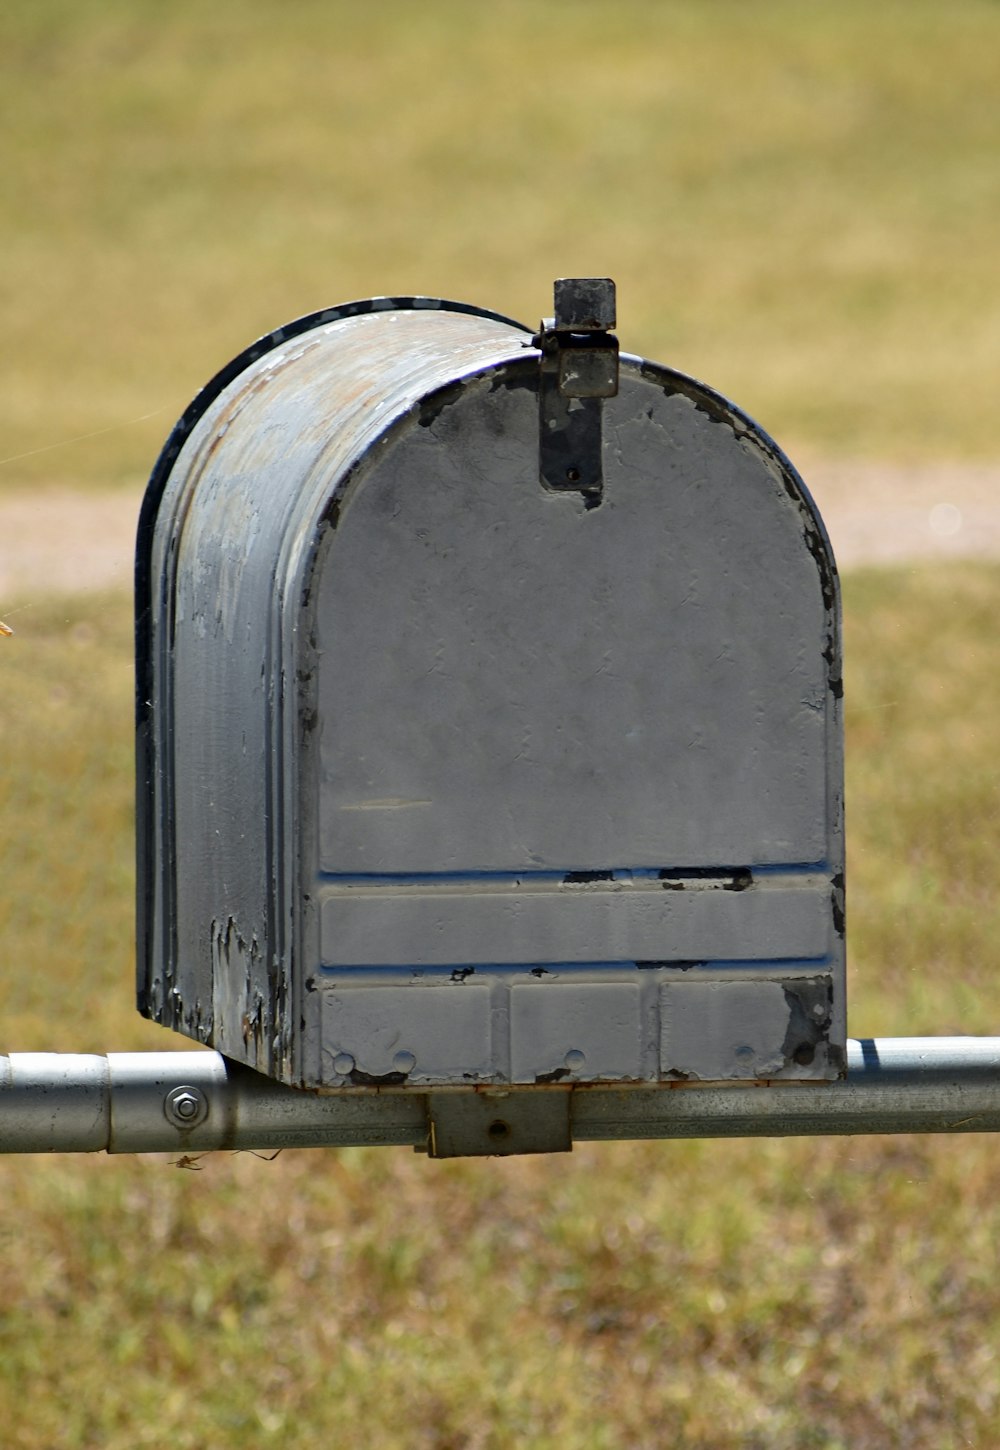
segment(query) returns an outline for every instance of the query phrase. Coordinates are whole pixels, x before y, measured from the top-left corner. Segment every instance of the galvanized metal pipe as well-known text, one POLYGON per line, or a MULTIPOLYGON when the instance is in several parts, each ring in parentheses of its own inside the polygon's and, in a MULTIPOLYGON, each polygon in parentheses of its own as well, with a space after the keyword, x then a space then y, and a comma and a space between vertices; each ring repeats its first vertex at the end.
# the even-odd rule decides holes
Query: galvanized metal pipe
MULTIPOLYGON (((164 1053, 60 1054, 13 1054, 0 1060, 0 1152, 176 1152, 360 1145, 425 1145, 431 1094, 391 1091, 321 1096, 285 1087, 208 1050, 164 1053)), ((828 1085, 576 1089, 571 1091, 572 1137, 583 1140, 1000 1131, 1000 1038, 954 1037, 850 1040, 846 1081, 828 1085)), ((555 1087, 531 1091, 569 1091, 555 1087)))

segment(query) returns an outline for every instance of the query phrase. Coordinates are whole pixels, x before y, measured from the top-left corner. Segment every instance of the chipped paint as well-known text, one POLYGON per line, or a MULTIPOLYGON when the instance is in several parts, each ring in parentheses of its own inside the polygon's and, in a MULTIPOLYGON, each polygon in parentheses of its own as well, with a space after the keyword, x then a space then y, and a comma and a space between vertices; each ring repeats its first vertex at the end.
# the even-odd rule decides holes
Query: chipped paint
POLYGON ((259 984, 260 968, 260 945, 254 932, 247 938, 241 932, 234 917, 212 922, 212 958, 213 1016, 220 1026, 213 1043, 220 1049, 261 1070, 267 1059, 266 1045, 269 1031, 269 1012, 267 1002, 259 984))

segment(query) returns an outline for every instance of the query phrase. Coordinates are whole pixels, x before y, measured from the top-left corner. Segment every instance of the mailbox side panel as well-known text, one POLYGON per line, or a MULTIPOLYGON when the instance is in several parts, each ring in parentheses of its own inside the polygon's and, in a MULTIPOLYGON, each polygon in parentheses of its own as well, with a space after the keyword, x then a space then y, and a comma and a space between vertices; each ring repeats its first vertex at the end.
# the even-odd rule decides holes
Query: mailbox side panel
POLYGON ((143 1013, 276 1077, 300 1082, 294 954, 301 910, 297 850, 299 827, 288 784, 297 752, 287 702, 294 699, 301 601, 301 559, 314 545, 344 475, 426 391, 518 351, 525 333, 514 324, 422 299, 405 311, 384 307, 330 320, 275 346, 247 366, 204 408, 157 487, 143 523, 139 723, 139 1005, 143 1013))

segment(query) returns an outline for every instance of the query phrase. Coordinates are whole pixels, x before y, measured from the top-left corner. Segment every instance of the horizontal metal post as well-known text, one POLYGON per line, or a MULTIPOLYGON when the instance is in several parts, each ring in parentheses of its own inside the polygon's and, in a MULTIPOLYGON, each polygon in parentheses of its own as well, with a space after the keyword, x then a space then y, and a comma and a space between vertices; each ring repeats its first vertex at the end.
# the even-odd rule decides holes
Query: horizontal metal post
MULTIPOLYGON (((97 1152, 164 1152, 188 1154, 224 1150, 363 1145, 426 1145, 438 1091, 388 1090, 317 1095, 278 1084, 209 1050, 159 1053, 65 1054, 13 1054, 0 1060, 0 1153, 97 1152)), ((488 1093, 499 1102, 527 1093, 568 1093, 571 1135, 574 1140, 984 1132, 1000 1131, 1000 1037, 850 1039, 846 1080, 832 1084, 735 1086, 549 1087, 488 1093)))

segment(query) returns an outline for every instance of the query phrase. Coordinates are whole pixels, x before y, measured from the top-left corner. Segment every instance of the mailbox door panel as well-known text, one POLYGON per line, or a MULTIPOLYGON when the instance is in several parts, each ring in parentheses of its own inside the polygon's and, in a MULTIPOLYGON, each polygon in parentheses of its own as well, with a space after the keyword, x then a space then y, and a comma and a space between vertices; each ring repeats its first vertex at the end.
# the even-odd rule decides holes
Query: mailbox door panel
POLYGON ((807 500, 777 451, 714 398, 636 360, 623 360, 620 395, 604 404, 604 498, 594 509, 579 494, 550 492, 539 483, 537 369, 530 358, 499 365, 424 403, 345 484, 309 576, 310 649, 304 707, 313 724, 301 774, 315 995, 324 1001, 311 1061, 322 1084, 670 1080, 697 1076, 681 1046, 694 1002, 709 1012, 701 1053, 716 1077, 831 1077, 841 1071, 843 953, 835 885, 842 870, 836 583, 807 500), (400 1026, 405 1073, 349 1027, 355 991, 400 1026), (805 972, 836 1005, 804 1023, 794 982, 805 972), (440 1073, 440 1031, 453 1029, 454 1073, 440 1073), (413 1017, 414 986, 434 987, 413 1017))
POLYGON ((347 500, 318 577, 316 625, 320 646, 318 699, 321 733, 320 869, 340 874, 770 865, 822 862, 827 857, 827 665, 821 654, 826 610, 817 565, 804 544, 799 512, 762 456, 689 402, 625 372, 620 396, 607 405, 605 487, 602 507, 587 510, 579 495, 547 492, 537 482, 537 403, 529 372, 523 386, 470 383, 434 424, 408 429, 347 500))
POLYGON ((297 1081, 302 1048, 293 1004, 301 990, 299 939, 304 906, 298 878, 300 824, 292 798, 300 716, 290 711, 301 623, 303 563, 326 528, 324 516, 348 472, 426 392, 518 351, 525 333, 513 323, 425 300, 407 312, 373 304, 321 317, 299 335, 267 339, 253 358, 178 426, 183 438, 166 449, 144 505, 137 559, 139 1001, 144 1013, 278 1077, 297 1081))

